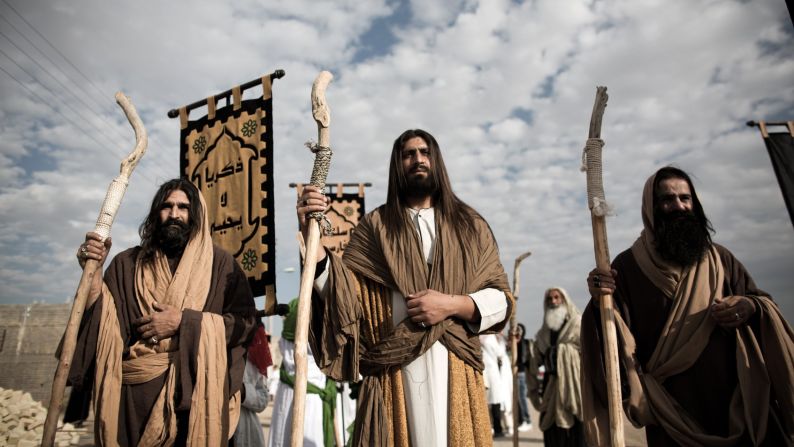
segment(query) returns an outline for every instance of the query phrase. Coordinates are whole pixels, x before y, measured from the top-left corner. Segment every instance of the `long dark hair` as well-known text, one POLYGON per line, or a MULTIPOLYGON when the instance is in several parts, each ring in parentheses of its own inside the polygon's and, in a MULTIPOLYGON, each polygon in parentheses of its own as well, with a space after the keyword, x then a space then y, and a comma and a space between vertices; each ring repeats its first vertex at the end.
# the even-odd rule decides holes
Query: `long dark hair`
POLYGON ((152 260, 154 254, 158 248, 158 244, 156 236, 157 231, 161 224, 160 219, 160 212, 163 205, 166 200, 171 193, 176 190, 180 190, 185 193, 190 203, 188 211, 189 215, 190 238, 192 239, 197 233, 203 220, 203 216, 201 206, 198 189, 188 180, 181 178, 175 178, 166 182, 161 185, 153 199, 150 210, 146 218, 141 224, 138 231, 141 238, 141 252, 140 257, 145 262, 152 260))
POLYGON ((671 166, 666 166, 658 170, 654 179, 654 215, 657 215, 657 195, 659 187, 662 181, 674 178, 685 180, 687 182, 690 189, 692 200, 692 207, 693 213, 698 221, 706 231, 706 237, 711 244, 711 235, 714 231, 712 224, 706 216, 690 176, 684 171, 678 168, 671 166))
POLYGON ((525 339, 526 335, 526 330, 525 326, 521 323, 517 323, 517 328, 521 330, 521 335, 520 340, 521 340, 525 339))
POLYGON ((407 206, 408 182, 402 166, 402 148, 407 141, 416 137, 422 138, 428 144, 431 172, 432 176, 438 186, 432 197, 432 202, 437 214, 462 238, 467 238, 475 236, 475 228, 472 220, 480 217, 476 211, 456 196, 453 192, 439 146, 435 138, 429 132, 419 129, 409 129, 402 133, 394 142, 391 155, 387 196, 384 213, 382 217, 388 234, 392 236, 397 234, 401 229, 410 224, 406 210, 407 206))

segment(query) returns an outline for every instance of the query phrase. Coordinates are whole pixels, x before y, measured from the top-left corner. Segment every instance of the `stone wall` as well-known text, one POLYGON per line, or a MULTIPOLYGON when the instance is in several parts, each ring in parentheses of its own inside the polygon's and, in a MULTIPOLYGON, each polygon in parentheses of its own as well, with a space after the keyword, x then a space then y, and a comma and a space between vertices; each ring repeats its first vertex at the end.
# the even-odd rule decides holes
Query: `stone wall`
MULTIPOLYGON (((55 352, 66 327, 71 309, 71 304, 60 304, 0 305, 0 373, 0 388, 24 391, 30 393, 32 398, 48 406, 53 379, 57 365, 55 352)), ((280 365, 281 357, 278 351, 278 335, 273 335, 270 345, 274 363, 280 365)), ((66 387, 66 396, 71 388, 66 387)))
POLYGON ((48 404, 57 361, 54 355, 67 323, 72 304, 37 304, 23 305, 0 305, 0 372, 0 388, 28 391, 35 400, 48 404))

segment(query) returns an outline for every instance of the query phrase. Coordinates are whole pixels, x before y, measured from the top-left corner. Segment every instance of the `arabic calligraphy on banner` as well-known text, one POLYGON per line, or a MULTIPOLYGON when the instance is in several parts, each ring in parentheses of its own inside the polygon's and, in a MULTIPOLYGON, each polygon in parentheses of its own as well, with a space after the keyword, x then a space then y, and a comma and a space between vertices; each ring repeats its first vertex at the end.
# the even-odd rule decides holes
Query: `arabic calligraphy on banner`
MULTIPOLYGON (((323 235, 321 242, 324 247, 341 256, 356 226, 365 213, 364 192, 364 184, 327 184, 328 191, 327 196, 332 199, 326 215, 332 226, 333 233, 329 236, 323 235), (357 189, 354 193, 345 192, 345 186, 353 186, 357 189)), ((298 196, 300 196, 303 185, 298 183, 297 188, 298 196)))
POLYGON ((233 89, 233 103, 215 111, 214 97, 208 98, 208 114, 198 120, 186 122, 183 118, 182 139, 182 174, 199 188, 207 202, 209 224, 213 242, 234 256, 248 277, 254 296, 267 295, 265 311, 271 303, 275 307, 275 245, 273 207, 272 154, 272 97, 269 77, 263 77, 264 95, 260 98, 242 101, 239 88, 233 89))

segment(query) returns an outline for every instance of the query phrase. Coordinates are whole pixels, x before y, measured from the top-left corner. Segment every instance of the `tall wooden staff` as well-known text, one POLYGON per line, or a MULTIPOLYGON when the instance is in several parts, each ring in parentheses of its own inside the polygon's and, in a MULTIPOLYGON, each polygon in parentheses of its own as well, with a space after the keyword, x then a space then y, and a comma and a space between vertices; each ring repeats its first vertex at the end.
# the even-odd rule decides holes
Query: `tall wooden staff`
MULTIPOLYGON (((588 202, 591 212, 596 265, 599 269, 611 270, 607 238, 605 217, 608 212, 608 207, 604 198, 601 153, 604 142, 600 138, 602 117, 608 100, 607 87, 598 86, 589 129, 589 136, 585 149, 587 180, 588 202)), ((610 425, 610 437, 612 447, 623 447, 624 437, 619 370, 618 365, 617 340, 612 295, 602 295, 600 299, 600 309, 602 332, 604 339, 604 359, 606 372, 610 425)))
MULTIPOLYGON (((323 218, 323 212, 312 212, 307 223, 309 225, 303 272, 301 277, 295 336, 294 358, 296 373, 294 386, 291 437, 291 447, 299 447, 303 445, 303 433, 308 365, 307 346, 309 321, 311 309, 311 298, 317 259, 317 253, 320 242, 320 222, 323 218)), ((331 156, 329 128, 330 122, 330 112, 325 100, 325 91, 333 76, 330 72, 322 71, 314 81, 311 94, 312 112, 318 127, 318 143, 312 147, 315 157, 310 184, 320 189, 324 188, 330 164, 331 156)))
MULTIPOLYGON (((43 431, 42 446, 53 446, 58 419, 63 405, 63 395, 75 348, 78 329, 82 318, 93 277, 97 273, 101 274, 99 262, 93 259, 88 259, 85 264, 63 339, 62 351, 53 381, 50 401, 43 431)), ((110 230, 122 199, 126 190, 129 177, 146 151, 148 140, 147 134, 134 106, 122 92, 116 92, 115 97, 116 101, 123 110, 135 133, 136 144, 133 150, 122 162, 120 168, 120 173, 111 183, 107 191, 94 231, 101 236, 103 242, 110 234, 110 230)))
POLYGON ((518 384, 518 370, 517 363, 518 353, 517 349, 518 342, 517 337, 518 335, 516 317, 517 309, 517 302, 519 295, 519 264, 532 253, 528 251, 518 256, 515 260, 513 276, 513 295, 516 302, 516 310, 512 313, 510 321, 511 345, 512 356, 511 360, 513 379, 513 443, 514 447, 518 447, 518 432, 519 410, 518 401, 519 397, 518 384))

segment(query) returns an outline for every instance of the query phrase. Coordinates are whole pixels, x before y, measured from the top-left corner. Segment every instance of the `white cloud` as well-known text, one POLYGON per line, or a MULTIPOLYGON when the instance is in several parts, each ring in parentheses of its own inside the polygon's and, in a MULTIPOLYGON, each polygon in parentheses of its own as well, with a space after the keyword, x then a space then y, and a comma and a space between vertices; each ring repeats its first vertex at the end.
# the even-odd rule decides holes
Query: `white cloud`
POLYGON ((497 123, 490 127, 489 132, 491 138, 502 143, 514 145, 519 145, 523 144, 528 136, 529 129, 527 124, 522 120, 514 118, 509 118, 497 123))
MULTIPOLYGON (((487 217, 500 243, 503 264, 512 276, 513 258, 528 249, 534 254, 524 262, 519 317, 532 332, 539 325, 541 292, 552 283, 568 288, 580 308, 585 304, 584 278, 593 265, 590 219, 584 200, 585 176, 578 170, 596 85, 608 85, 610 97, 603 124, 606 195, 619 212, 607 222, 613 256, 629 246, 640 230, 639 197, 645 178, 662 165, 673 162, 696 175, 696 187, 717 230, 716 240, 730 248, 745 263, 761 287, 778 296, 790 320, 794 310, 784 297, 794 284, 784 266, 794 265, 794 234, 759 134, 742 123, 750 119, 792 119, 794 62, 791 29, 782 4, 733 2, 536 1, 532 2, 480 1, 389 3, 385 2, 184 2, 108 4, 87 0, 75 2, 13 1, 12 5, 91 79, 88 83, 48 48, 48 52, 97 104, 88 124, 74 118, 79 128, 40 102, 4 73, 0 73, 0 127, 4 136, 0 146, 0 302, 61 301, 73 292, 79 272, 73 257, 75 249, 94 222, 108 183, 118 172, 119 159, 132 148, 132 132, 111 97, 117 89, 131 95, 152 137, 149 151, 135 173, 113 230, 114 252, 137 242, 136 231, 158 183, 178 174, 178 121, 166 118, 167 111, 281 67, 288 75, 274 84, 274 130, 278 269, 296 266, 294 192, 286 184, 308 179, 312 158, 302 142, 317 136, 308 101, 312 81, 320 69, 330 69, 336 76, 327 93, 332 116, 331 142, 336 150, 329 181, 372 181, 367 198, 369 210, 384 200, 392 140, 405 128, 424 127, 439 139, 456 193, 487 217), (393 46, 360 62, 353 59, 374 22, 394 32, 393 46), (408 11, 412 16, 397 23, 383 18, 408 11)), ((284 302, 297 294, 298 275, 280 274, 278 288, 284 302)), ((52 96, 3 58, 0 65, 45 98, 52 96)), ((2 12, 43 48, 47 48, 6 6, 2 12)), ((64 90, 56 94, 77 107, 79 103, 64 90)), ((20 64, 34 72, 38 67, 21 57, 20 64)), ((4 40, 2 50, 16 54, 4 40)), ((50 102, 66 115, 69 110, 50 102)))

